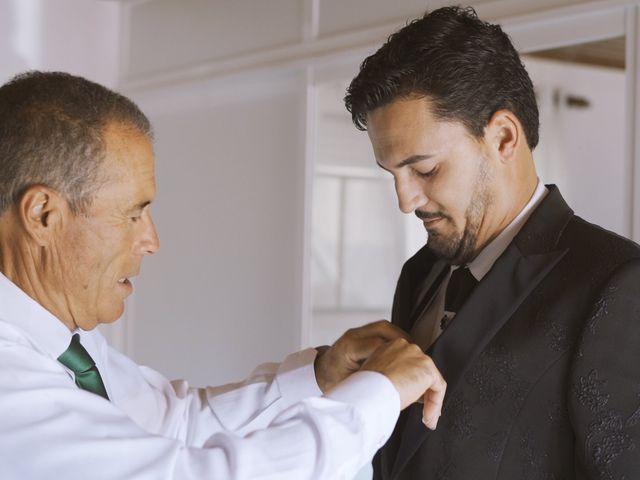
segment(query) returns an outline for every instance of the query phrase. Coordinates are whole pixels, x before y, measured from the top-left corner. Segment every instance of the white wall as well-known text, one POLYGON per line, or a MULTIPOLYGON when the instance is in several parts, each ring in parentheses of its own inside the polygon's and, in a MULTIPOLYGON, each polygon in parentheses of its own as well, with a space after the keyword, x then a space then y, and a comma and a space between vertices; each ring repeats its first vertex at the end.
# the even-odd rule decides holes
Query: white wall
POLYGON ((245 377, 259 362, 279 360, 298 347, 299 332, 302 243, 302 142, 305 128, 299 117, 304 99, 292 78, 265 79, 258 89, 241 79, 229 84, 206 85, 193 96, 197 103, 182 102, 176 108, 164 109, 162 99, 143 97, 141 104, 150 113, 156 132, 158 195, 153 210, 161 240, 161 252, 146 261, 140 278, 136 280, 136 294, 130 330, 130 353, 140 362, 151 365, 171 377, 185 377, 197 384, 217 384, 245 377), (218 94, 207 101, 207 92, 212 89, 218 94))
POLYGON ((625 75, 623 70, 574 64, 531 58, 527 58, 525 62, 538 94, 541 122, 540 143, 534 154, 539 176, 547 183, 557 184, 565 199, 578 215, 591 222, 625 236, 631 236, 629 220, 631 206, 627 201, 625 185, 629 174, 624 150, 625 96, 625 75), (590 105, 583 107, 573 107, 567 104, 567 97, 576 97, 587 101, 590 105))
POLYGON ((306 88, 304 71, 260 69, 247 75, 229 68, 219 77, 205 75, 132 89, 131 78, 146 79, 161 71, 179 73, 185 65, 192 67, 205 60, 231 61, 238 56, 299 41, 303 36, 304 3, 296 0, 256 1, 155 1, 133 5, 126 20, 130 44, 123 79, 125 91, 141 104, 155 125, 158 183, 158 199, 153 209, 161 240, 161 251, 143 265, 143 274, 137 281, 126 334, 126 351, 138 361, 153 366, 169 376, 186 378, 196 384, 212 384, 241 379, 259 362, 279 360, 300 347, 303 288, 305 177, 304 153, 306 88))
POLYGON ((15 74, 28 69, 61 70, 80 75, 113 87, 119 78, 119 64, 120 10, 121 6, 117 3, 80 0, 0 0, 0 82, 3 83, 15 74))
POLYGON ((130 50, 129 75, 135 76, 187 66, 207 60, 228 58, 238 55, 280 46, 300 40, 304 2, 297 0, 214 0, 155 0, 138 5, 131 9, 130 20, 130 50))

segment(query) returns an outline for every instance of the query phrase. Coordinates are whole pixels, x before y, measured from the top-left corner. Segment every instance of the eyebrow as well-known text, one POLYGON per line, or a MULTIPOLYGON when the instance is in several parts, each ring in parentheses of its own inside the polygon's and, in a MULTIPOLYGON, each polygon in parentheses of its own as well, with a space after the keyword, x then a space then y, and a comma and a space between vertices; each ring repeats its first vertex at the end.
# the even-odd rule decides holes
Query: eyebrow
POLYGON ((150 202, 152 201, 149 200, 141 202, 132 208, 132 211, 138 210, 142 210, 146 207, 152 203, 150 202))
MULTIPOLYGON (((400 168, 420 162, 424 160, 428 160, 434 156, 426 154, 427 155, 413 155, 403 160, 392 168, 400 168)), ((383 170, 388 170, 378 162, 377 163, 383 170)))

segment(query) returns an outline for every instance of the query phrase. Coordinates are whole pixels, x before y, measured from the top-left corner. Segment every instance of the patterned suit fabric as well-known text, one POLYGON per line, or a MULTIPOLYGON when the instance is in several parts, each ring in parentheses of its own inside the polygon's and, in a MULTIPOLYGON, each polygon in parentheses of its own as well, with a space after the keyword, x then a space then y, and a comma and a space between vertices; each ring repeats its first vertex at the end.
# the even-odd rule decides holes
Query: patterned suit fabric
MULTIPOLYGON (((449 385, 437 430, 431 433, 421 422, 421 405, 416 404, 403 411, 392 437, 374 458, 374 478, 380 480, 442 480, 495 479, 504 480, 617 479, 640 479, 640 273, 640 246, 575 216, 555 186, 548 186, 549 192, 510 245, 470 295, 450 325, 428 350, 449 385)), ((433 272, 446 266, 425 247, 404 264, 395 293, 392 321, 409 332, 429 300, 423 297, 436 291, 435 285, 425 285, 425 277, 436 283, 444 277, 433 272)))

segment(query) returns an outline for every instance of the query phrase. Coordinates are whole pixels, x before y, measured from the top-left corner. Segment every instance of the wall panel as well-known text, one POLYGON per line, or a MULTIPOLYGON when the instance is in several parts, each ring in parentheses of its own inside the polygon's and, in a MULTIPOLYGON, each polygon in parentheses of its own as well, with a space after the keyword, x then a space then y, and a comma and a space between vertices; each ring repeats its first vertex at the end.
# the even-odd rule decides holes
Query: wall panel
POLYGON ((302 160, 299 147, 304 128, 298 120, 302 98, 297 92, 277 90, 266 95, 256 95, 192 109, 152 114, 156 132, 158 197, 153 208, 161 240, 161 250, 157 255, 146 260, 141 277, 137 280, 133 317, 131 350, 136 361, 151 365, 171 377, 182 377, 199 384, 217 384, 242 378, 259 362, 279 360, 297 348, 299 339, 302 228, 300 210, 302 160))
POLYGON ((132 6, 130 13, 130 49, 126 76, 134 77, 149 73, 271 48, 295 42, 301 39, 302 2, 295 0, 245 0, 241 1, 227 0, 182 0, 178 2, 173 0, 157 0, 132 6))

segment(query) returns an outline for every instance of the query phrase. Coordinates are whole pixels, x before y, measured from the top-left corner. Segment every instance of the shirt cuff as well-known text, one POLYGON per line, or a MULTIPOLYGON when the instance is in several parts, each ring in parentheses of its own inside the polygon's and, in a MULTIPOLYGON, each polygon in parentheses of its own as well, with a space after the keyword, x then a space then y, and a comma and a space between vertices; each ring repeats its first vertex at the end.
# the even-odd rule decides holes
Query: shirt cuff
POLYGON ((315 374, 314 363, 317 353, 316 349, 309 348, 304 350, 291 354, 281 363, 276 374, 276 380, 281 396, 291 400, 298 400, 310 397, 317 397, 323 395, 317 383, 315 374))
POLYGON ((387 441, 393 431, 400 412, 400 395, 389 379, 381 373, 370 371, 359 371, 350 376, 325 395, 328 398, 351 405, 360 415, 363 422, 364 438, 367 443, 365 447, 372 455, 387 441))

